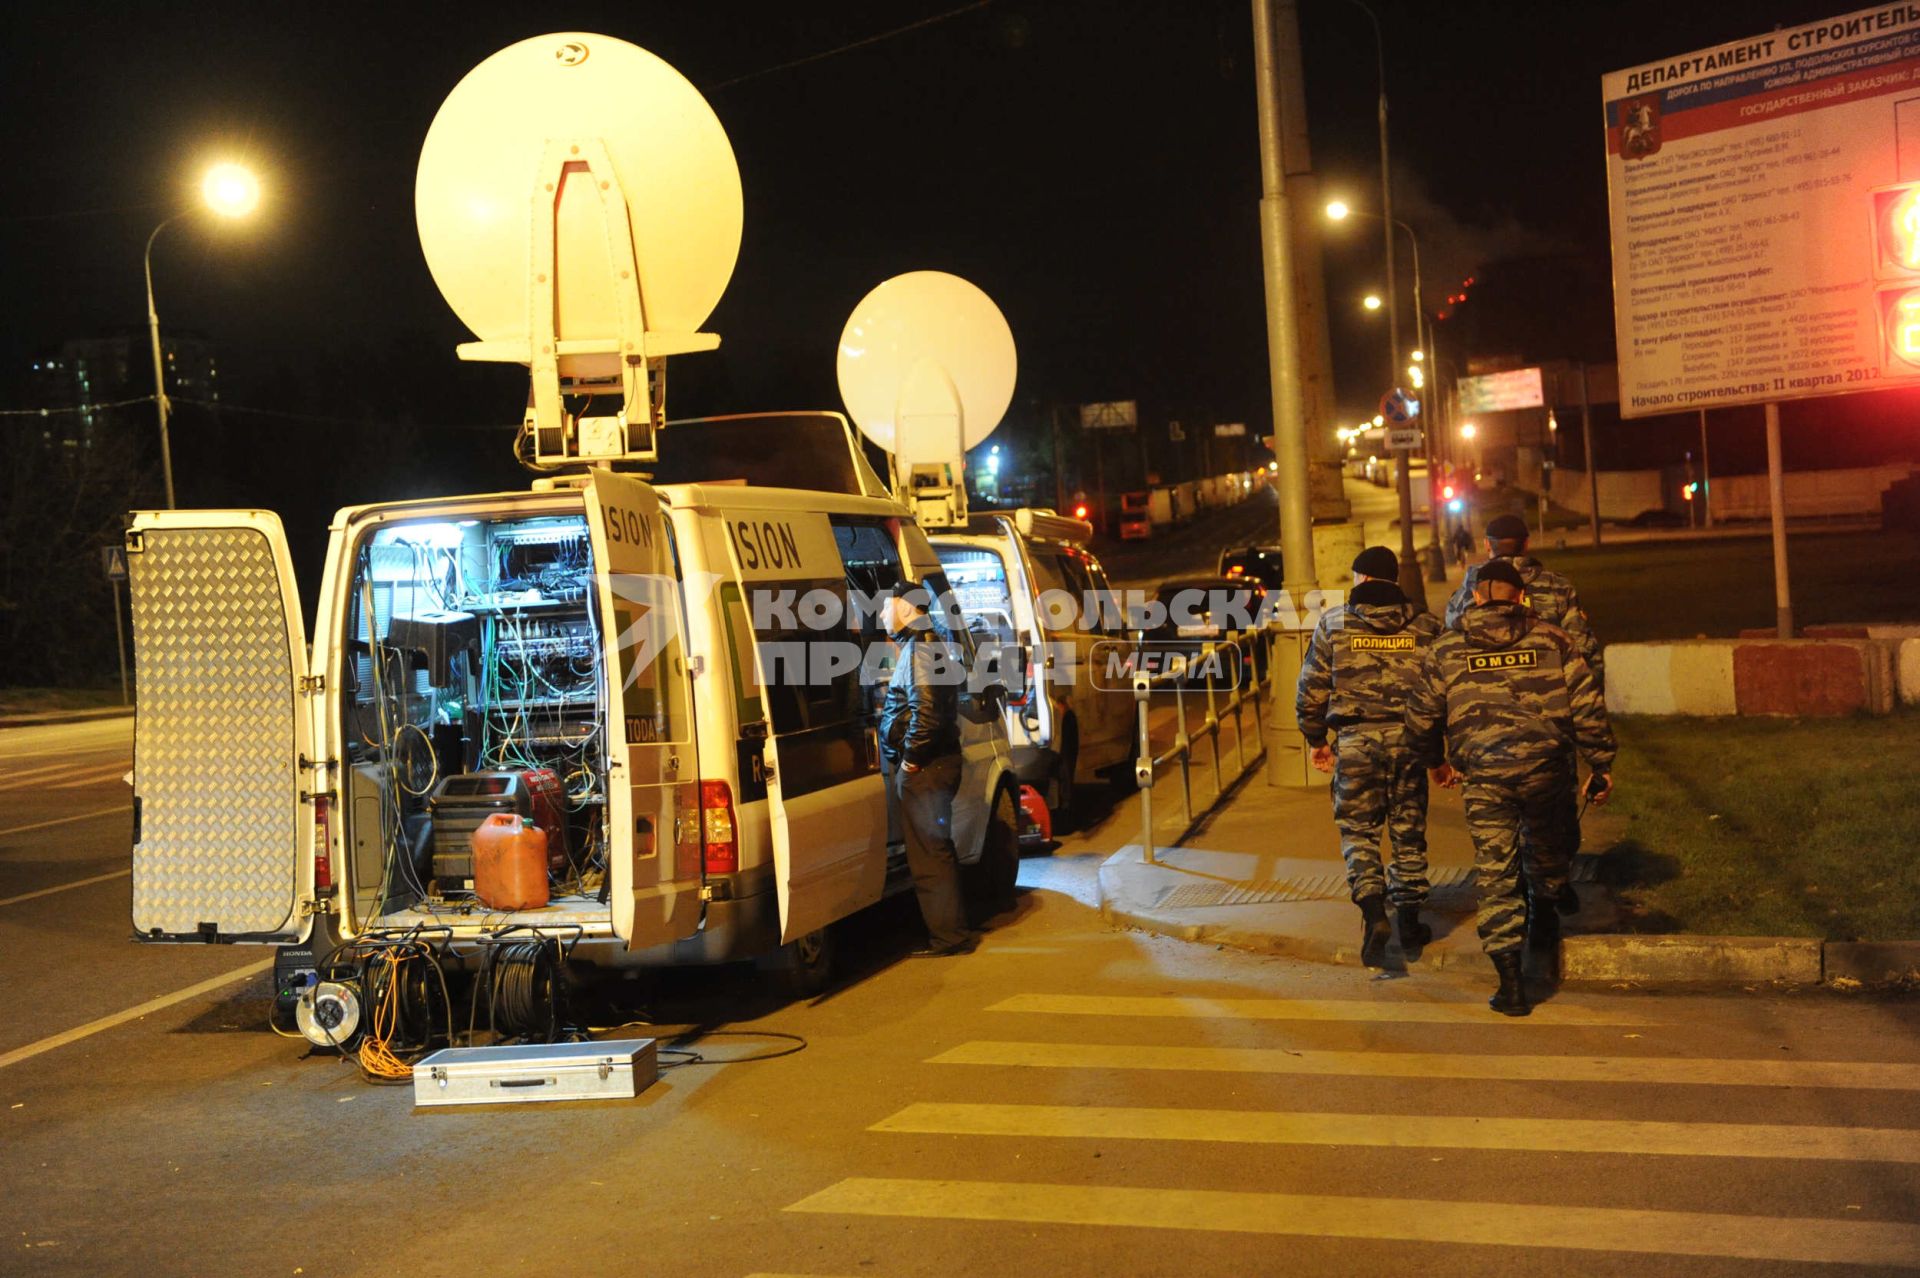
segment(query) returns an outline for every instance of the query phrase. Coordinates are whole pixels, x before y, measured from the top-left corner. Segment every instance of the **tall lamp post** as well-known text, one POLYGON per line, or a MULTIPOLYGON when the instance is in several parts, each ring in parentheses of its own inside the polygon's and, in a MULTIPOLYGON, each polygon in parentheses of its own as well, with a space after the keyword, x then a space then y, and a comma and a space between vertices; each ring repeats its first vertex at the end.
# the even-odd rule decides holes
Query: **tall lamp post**
MULTIPOLYGON (((1431 348, 1421 289, 1421 269, 1417 234, 1409 224, 1390 215, 1355 209, 1344 200, 1334 199, 1324 209, 1327 219, 1337 222, 1356 216, 1383 222, 1388 246, 1388 283, 1384 303, 1370 293, 1363 302, 1368 310, 1386 309, 1388 314, 1393 386, 1398 386, 1403 376, 1413 380, 1421 398, 1429 463, 1433 462, 1434 415, 1429 411, 1423 383, 1428 376, 1416 368, 1431 348), (1392 239, 1394 227, 1406 233, 1411 251, 1416 350, 1412 353, 1415 363, 1403 370, 1399 363, 1397 298, 1393 283, 1392 239)), ((1403 562, 1413 556, 1411 479, 1397 480, 1401 505, 1403 562)), ((1439 540, 1437 519, 1430 519, 1433 557, 1437 563, 1439 540)), ((1407 469, 1405 456, 1395 466, 1403 477, 1407 469)), ((1444 581, 1444 568, 1436 571, 1435 579, 1444 581)), ((1384 92, 1382 109, 1384 122, 1384 92)))
MULTIPOLYGON (((143 256, 148 321, 166 505, 169 510, 177 507, 170 448, 169 425, 170 409, 165 387, 164 364, 151 267, 152 250, 159 233, 196 209, 185 209, 162 220, 148 236, 143 256)), ((206 208, 222 218, 235 219, 247 216, 259 205, 260 189, 256 175, 239 164, 221 163, 209 170, 201 184, 201 196, 206 208)))
MULTIPOLYGON (((1401 361, 1397 306, 1393 304, 1397 298, 1391 188, 1387 85, 1384 57, 1384 38, 1377 14, 1362 0, 1346 0, 1367 17, 1374 36, 1378 87, 1377 111, 1381 167, 1381 217, 1384 223, 1385 282, 1389 328, 1389 390, 1399 384, 1401 361)), ((1409 598, 1424 606, 1425 592, 1413 545, 1411 483, 1408 465, 1410 453, 1402 451, 1396 461, 1396 483, 1401 527, 1400 584, 1409 598)))

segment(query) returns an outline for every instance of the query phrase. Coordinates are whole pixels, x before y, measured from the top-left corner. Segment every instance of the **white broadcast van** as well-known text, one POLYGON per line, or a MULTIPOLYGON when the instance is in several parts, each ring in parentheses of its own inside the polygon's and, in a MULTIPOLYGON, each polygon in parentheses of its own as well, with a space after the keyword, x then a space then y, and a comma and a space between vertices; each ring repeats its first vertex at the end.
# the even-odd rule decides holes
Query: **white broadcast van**
POLYGON ((928 533, 965 618, 978 639, 1016 646, 1026 655, 1027 680, 1006 709, 1008 738, 1016 771, 1022 781, 1041 790, 1051 810, 1070 820, 1076 807, 1076 788, 1101 777, 1131 783, 1137 728, 1128 672, 1112 665, 1116 658, 1124 661, 1133 644, 1120 603, 1097 557, 1088 548, 1091 525, 1047 510, 1023 510, 971 515, 964 529, 930 528, 928 533))
MULTIPOLYGON (((541 478, 531 490, 347 508, 333 522, 310 640, 279 518, 255 510, 138 512, 126 533, 139 696, 135 731, 133 929, 147 941, 303 943, 323 920, 329 937, 425 930, 457 948, 513 933, 566 937, 572 958, 610 967, 761 959, 793 990, 818 989, 832 961, 829 926, 909 884, 882 773, 873 667, 847 663, 889 643, 860 600, 903 578, 948 594, 940 562, 910 514, 869 468, 844 417, 833 413, 760 414, 665 423, 664 356, 718 344, 698 329, 730 275, 740 236, 740 183, 724 133, 696 89, 650 53, 609 37, 568 33, 526 40, 481 63, 450 96, 426 139, 416 196, 423 246, 442 292, 479 338, 461 356, 528 363, 534 381, 516 452, 541 478), (475 895, 470 832, 493 812, 516 813, 546 830, 551 893, 538 909, 491 909, 475 895), (595 396, 620 402, 617 414, 588 415, 595 396)), ((1015 782, 998 716, 961 724, 965 765, 952 831, 971 892, 1004 902, 1017 867, 1015 782)), ((972 640, 951 608, 935 608, 934 621, 966 655, 972 640)))

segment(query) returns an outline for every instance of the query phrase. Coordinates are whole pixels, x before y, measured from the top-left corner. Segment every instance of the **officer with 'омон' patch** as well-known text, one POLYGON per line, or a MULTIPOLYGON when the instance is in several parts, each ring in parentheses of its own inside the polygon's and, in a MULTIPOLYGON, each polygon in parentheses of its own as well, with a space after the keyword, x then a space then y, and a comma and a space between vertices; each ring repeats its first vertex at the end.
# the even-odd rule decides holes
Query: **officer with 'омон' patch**
POLYGON ((1578 905, 1568 889, 1573 833, 1566 828, 1577 780, 1575 757, 1583 758, 1593 773, 1588 789, 1594 803, 1604 803, 1612 788, 1610 769, 1617 750, 1598 682, 1574 640, 1564 631, 1539 619, 1523 601, 1524 581, 1514 565, 1497 559, 1479 568, 1473 603, 1463 614, 1458 628, 1442 634, 1426 651, 1422 675, 1414 684, 1404 712, 1409 744, 1423 763, 1436 766, 1445 757, 1465 783, 1465 816, 1476 848, 1477 930, 1501 980, 1489 1006, 1505 1015, 1522 1016, 1529 1011, 1521 974, 1530 893, 1535 911, 1578 905))
POLYGON ((1426 829, 1429 778, 1406 744, 1403 708, 1412 685, 1420 676, 1425 650, 1440 632, 1439 620, 1408 600, 1397 585, 1398 559, 1390 549, 1367 547, 1351 564, 1356 584, 1343 603, 1323 614, 1307 649, 1296 690, 1296 716, 1316 770, 1333 772, 1333 803, 1351 895, 1363 915, 1362 960, 1367 966, 1380 967, 1392 932, 1385 909, 1389 900, 1396 907, 1402 951, 1414 952, 1431 939, 1431 929, 1417 918, 1428 894, 1426 829), (1392 847, 1391 865, 1384 873, 1379 845, 1384 825, 1392 847))
MULTIPOLYGON (((1604 672, 1602 648, 1572 582, 1528 554, 1529 530, 1523 519, 1510 513, 1499 515, 1488 521, 1485 532, 1489 563, 1509 562, 1521 578, 1525 601, 1542 620, 1567 632, 1604 690, 1604 672)), ((1477 577, 1486 565, 1469 566, 1463 583, 1449 599, 1443 619, 1447 629, 1457 629, 1466 610, 1473 605, 1477 577)))

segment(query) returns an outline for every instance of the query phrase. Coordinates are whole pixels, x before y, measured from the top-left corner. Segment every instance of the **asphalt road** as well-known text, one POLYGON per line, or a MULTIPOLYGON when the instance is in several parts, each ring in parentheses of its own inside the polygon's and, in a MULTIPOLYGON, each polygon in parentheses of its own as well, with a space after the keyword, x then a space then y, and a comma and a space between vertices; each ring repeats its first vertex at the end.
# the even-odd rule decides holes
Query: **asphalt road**
POLYGON ((666 1036, 692 1024, 740 1032, 674 1039, 699 1054, 634 1101, 414 1112, 406 1089, 379 1088, 265 1029, 266 985, 256 976, 177 996, 258 962, 263 951, 143 948, 127 940, 125 724, 0 732, 0 1273, 38 1274, 549 1274, 800 1275, 1529 1273, 1670 1275, 1905 1272, 1920 1267, 1920 1054, 1914 1004, 1823 996, 1562 994, 1525 1022, 1492 1016, 1477 985, 1428 976, 1397 980, 1108 931, 1092 905, 1099 853, 1125 840, 1128 810, 1023 867, 1021 902, 974 957, 904 959, 915 930, 910 900, 887 905, 847 927, 848 976, 823 999, 779 1006, 745 972, 712 972, 603 992, 602 1018, 649 1017, 666 1036), (777 1059, 740 1060, 792 1046, 756 1030, 801 1035, 806 1049, 777 1059))

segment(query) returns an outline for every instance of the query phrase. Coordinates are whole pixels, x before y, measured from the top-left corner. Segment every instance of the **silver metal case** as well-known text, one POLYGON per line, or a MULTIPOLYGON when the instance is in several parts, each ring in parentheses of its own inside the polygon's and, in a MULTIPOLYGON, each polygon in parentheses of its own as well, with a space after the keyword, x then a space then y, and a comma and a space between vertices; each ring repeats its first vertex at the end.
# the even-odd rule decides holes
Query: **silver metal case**
POLYGON ((658 1078, 656 1043, 652 1038, 564 1043, 442 1049, 413 1066, 414 1100, 417 1107, 596 1099, 632 1099, 658 1078))

